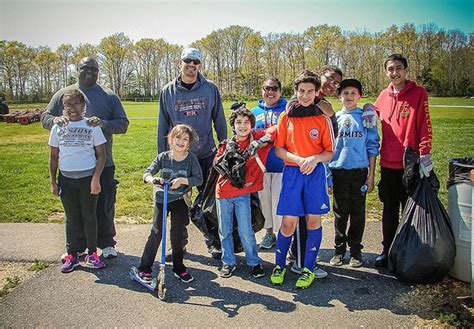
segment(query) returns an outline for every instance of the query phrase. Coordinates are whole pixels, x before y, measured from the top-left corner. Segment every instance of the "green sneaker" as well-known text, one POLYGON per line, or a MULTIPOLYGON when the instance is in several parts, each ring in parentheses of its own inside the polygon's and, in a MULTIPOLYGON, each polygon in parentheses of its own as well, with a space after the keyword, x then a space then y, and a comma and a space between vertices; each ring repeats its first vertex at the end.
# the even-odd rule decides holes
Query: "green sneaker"
POLYGON ((279 265, 276 265, 272 272, 272 274, 270 278, 273 285, 281 285, 283 284, 286 271, 286 269, 282 269, 279 265))
POLYGON ((304 289, 310 287, 310 286, 314 280, 315 276, 313 272, 306 268, 304 268, 302 273, 299 277, 296 283, 296 288, 299 288, 304 289))

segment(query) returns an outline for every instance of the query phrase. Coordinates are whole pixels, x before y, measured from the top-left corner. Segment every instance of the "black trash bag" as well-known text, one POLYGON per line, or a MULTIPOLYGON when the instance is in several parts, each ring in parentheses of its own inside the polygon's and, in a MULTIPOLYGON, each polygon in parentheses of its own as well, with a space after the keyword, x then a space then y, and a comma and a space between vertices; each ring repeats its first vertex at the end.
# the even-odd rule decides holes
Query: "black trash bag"
POLYGON ((215 221, 210 218, 213 214, 213 204, 215 204, 215 186, 218 176, 216 170, 211 168, 210 174, 202 192, 198 194, 189 210, 189 216, 192 222, 201 232, 207 240, 208 247, 212 246, 220 250, 220 243, 218 231, 218 227, 215 221))
POLYGON ((244 156, 242 151, 240 150, 235 141, 231 140, 227 140, 226 150, 223 155, 219 157, 213 167, 217 170, 219 174, 228 179, 230 179, 232 185, 240 189, 244 188, 245 181, 246 169, 245 165, 247 160, 244 156))
MULTIPOLYGON (((218 230, 218 222, 216 205, 215 190, 217 179, 219 175, 216 169, 212 167, 209 177, 203 190, 196 198, 192 206, 189 211, 189 216, 194 224, 203 234, 208 241, 209 244, 220 250, 221 247, 218 230)), ((265 219, 261 210, 259 197, 257 193, 251 193, 252 227, 255 233, 263 228, 265 219)), ((234 229, 233 233, 234 247, 234 253, 242 252, 243 250, 240 238, 238 235, 237 223, 234 219, 234 229)))
POLYGON ((259 198, 258 193, 251 193, 250 198, 251 205, 252 221, 252 228, 255 233, 259 232, 264 226, 265 220, 265 218, 261 209, 261 204, 259 198))
POLYGON ((465 157, 461 158, 451 159, 449 162, 449 177, 447 181, 447 190, 451 186, 456 184, 465 183, 470 183, 470 171, 474 169, 474 158, 465 157))
MULTIPOLYGON (((404 166, 405 166, 403 175, 402 180, 405 187, 408 195, 411 195, 418 186, 420 180, 419 167, 419 155, 414 151, 410 148, 407 148, 404 154, 404 166)), ((436 195, 438 193, 440 186, 437 176, 434 171, 431 171, 430 176, 428 180, 436 195)))
MULTIPOLYGON (((432 283, 441 281, 454 265, 455 253, 455 242, 448 215, 437 196, 436 185, 439 189, 439 183, 433 171, 428 178, 426 177, 420 178, 418 161, 406 161, 405 166, 404 182, 409 182, 407 189, 411 191, 393 242, 390 248, 388 257, 389 268, 398 279, 409 282, 418 283, 432 283)), ((413 150, 407 150, 405 159, 414 160, 413 150)))

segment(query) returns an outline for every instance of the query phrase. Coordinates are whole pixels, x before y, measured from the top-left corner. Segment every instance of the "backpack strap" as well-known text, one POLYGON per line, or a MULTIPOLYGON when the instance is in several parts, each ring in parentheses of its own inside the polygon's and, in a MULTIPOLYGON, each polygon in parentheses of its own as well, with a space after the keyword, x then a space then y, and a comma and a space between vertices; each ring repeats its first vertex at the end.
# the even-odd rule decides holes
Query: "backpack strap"
POLYGON ((266 169, 258 155, 258 150, 257 153, 255 155, 255 159, 257 163, 257 164, 264 174, 266 171, 266 169))

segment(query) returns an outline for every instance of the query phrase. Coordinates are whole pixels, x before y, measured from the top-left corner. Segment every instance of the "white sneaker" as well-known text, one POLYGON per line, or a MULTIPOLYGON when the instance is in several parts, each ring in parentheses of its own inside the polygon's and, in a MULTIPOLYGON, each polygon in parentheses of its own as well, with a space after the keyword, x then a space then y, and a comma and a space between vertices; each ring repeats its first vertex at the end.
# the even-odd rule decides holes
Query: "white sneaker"
POLYGON ((105 247, 107 248, 102 249, 102 257, 106 258, 104 259, 109 259, 117 257, 117 253, 114 247, 105 247))
MULTIPOLYGON (((324 278, 328 276, 328 273, 319 267, 316 266, 314 270, 315 279, 320 279, 324 278)), ((293 265, 290 269, 290 271, 296 274, 301 275, 302 273, 302 269, 295 264, 297 263, 293 263, 293 265)))
POLYGON ((315 279, 320 279, 324 278, 328 276, 328 273, 321 268, 319 267, 315 267, 314 273, 315 277, 315 279))

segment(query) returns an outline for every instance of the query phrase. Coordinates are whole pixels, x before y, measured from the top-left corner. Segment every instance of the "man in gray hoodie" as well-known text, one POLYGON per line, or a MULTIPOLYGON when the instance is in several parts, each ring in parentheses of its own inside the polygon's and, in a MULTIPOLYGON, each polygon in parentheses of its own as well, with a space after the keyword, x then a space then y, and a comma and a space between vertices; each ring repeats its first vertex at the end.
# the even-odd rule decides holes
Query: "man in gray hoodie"
MULTIPOLYGON (((212 82, 207 80, 200 72, 202 57, 200 51, 194 48, 185 48, 181 55, 181 74, 163 87, 160 96, 159 118, 157 138, 158 153, 168 150, 167 135, 176 124, 182 123, 190 125, 196 132, 199 138, 198 142, 193 144, 191 150, 197 157, 203 173, 203 184, 197 188, 201 192, 209 175, 216 151, 216 145, 213 137, 212 122, 219 142, 227 138, 227 127, 220 94, 216 85, 212 82)), ((187 244, 187 231, 185 231, 183 247, 187 244)), ((212 257, 221 257, 215 250, 212 257)), ((167 257, 168 261, 172 255, 168 253, 167 257)))

